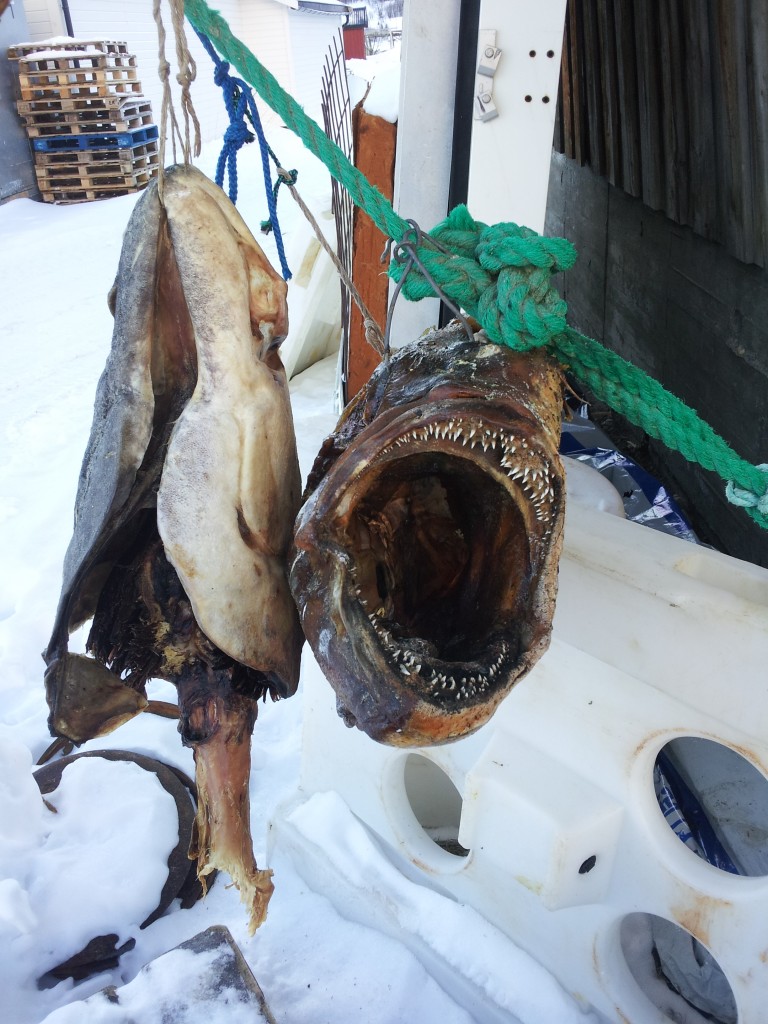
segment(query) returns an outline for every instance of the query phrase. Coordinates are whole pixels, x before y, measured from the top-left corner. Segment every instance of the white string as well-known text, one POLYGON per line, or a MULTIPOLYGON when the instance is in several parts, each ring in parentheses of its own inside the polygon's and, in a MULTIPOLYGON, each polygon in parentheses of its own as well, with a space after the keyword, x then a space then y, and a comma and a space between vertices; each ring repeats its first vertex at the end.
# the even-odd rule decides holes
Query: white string
POLYGON ((177 161, 177 140, 182 151, 185 164, 190 162, 192 149, 195 156, 199 155, 201 146, 199 121, 195 112, 190 93, 190 86, 196 75, 196 65, 189 52, 184 26, 184 0, 170 0, 171 16, 176 43, 176 52, 179 69, 176 77, 181 89, 181 99, 185 130, 182 136, 173 101, 170 83, 171 66, 166 57, 166 31, 162 19, 161 8, 162 0, 153 0, 153 13, 158 35, 158 73, 162 86, 162 103, 159 128, 159 163, 158 186, 161 196, 169 120, 174 165, 177 161), (190 143, 190 117, 194 126, 194 148, 190 143))

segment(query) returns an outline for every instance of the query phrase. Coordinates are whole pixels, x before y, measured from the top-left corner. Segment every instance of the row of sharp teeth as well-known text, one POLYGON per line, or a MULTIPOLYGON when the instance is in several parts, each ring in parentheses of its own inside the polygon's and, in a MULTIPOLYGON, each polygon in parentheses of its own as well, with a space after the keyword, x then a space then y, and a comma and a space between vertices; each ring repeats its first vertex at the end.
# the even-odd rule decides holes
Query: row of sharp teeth
POLYGON ((460 418, 453 419, 416 428, 399 437, 382 451, 384 455, 413 441, 443 440, 447 439, 472 449, 479 445, 484 452, 500 450, 501 456, 500 463, 509 478, 518 484, 534 507, 537 521, 550 523, 552 517, 551 506, 555 493, 553 483, 546 464, 535 470, 522 464, 526 454, 534 455, 526 441, 515 437, 502 429, 487 429, 481 423, 466 421, 460 418))
POLYGON ((397 647, 390 631, 381 621, 385 614, 382 606, 368 615, 369 620, 389 657, 398 665, 401 673, 406 676, 422 673, 422 669, 426 668, 426 673, 423 677, 432 689, 432 697, 459 700, 472 698, 487 691, 496 675, 500 672, 509 650, 509 646, 506 641, 502 641, 500 654, 484 673, 480 672, 475 675, 456 677, 437 671, 430 666, 425 666, 415 653, 397 647))

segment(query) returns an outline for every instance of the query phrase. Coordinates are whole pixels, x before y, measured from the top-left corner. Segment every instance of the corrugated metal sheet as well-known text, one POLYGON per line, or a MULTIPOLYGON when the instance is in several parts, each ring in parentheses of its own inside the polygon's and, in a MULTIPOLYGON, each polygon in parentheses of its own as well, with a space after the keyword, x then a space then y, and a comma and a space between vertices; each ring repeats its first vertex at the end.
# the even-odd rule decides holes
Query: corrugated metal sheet
POLYGON ((768 267, 768 4, 760 0, 568 0, 555 148, 680 224, 688 225, 705 238, 721 243, 739 260, 768 267))

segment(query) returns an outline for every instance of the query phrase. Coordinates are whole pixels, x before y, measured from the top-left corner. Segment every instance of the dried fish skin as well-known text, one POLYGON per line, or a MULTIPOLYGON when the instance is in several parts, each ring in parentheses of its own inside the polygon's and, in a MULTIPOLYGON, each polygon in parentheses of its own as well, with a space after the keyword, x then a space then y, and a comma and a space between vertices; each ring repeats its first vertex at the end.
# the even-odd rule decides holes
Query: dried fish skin
POLYGON ((378 369, 322 447, 309 479, 305 503, 297 520, 290 578, 306 637, 336 694, 340 716, 378 741, 400 746, 442 743, 469 734, 485 723, 516 681, 532 667, 550 643, 564 515, 564 475, 558 452, 562 391, 559 369, 541 353, 523 354, 489 344, 481 333, 473 343, 453 327, 404 348, 378 369))
POLYGON ((205 886, 205 879, 219 868, 228 872, 249 912, 249 933, 253 934, 266 918, 268 904, 274 889, 271 869, 258 869, 250 838, 249 778, 250 774, 250 741, 257 714, 256 703, 229 687, 218 687, 215 692, 201 680, 187 678, 178 686, 182 714, 179 727, 185 742, 194 749, 198 794, 198 805, 189 857, 198 863, 198 876, 205 886))
POLYGON ((47 697, 51 710, 51 721, 55 723, 57 733, 78 744, 109 733, 144 710, 149 705, 145 696, 121 682, 117 676, 95 659, 67 652, 58 658, 45 677, 47 697))
POLYGON ((116 522, 128 503, 151 438, 155 403, 151 372, 154 327, 157 256, 164 216, 155 190, 146 190, 136 205, 125 234, 117 278, 131 285, 112 292, 116 320, 111 349, 97 387, 91 431, 80 474, 75 505, 73 534, 64 559, 62 590, 51 640, 44 656, 49 665, 66 647, 68 634, 92 616, 107 570, 99 565, 100 554, 115 532, 116 522))
POLYGON ((158 494, 158 526, 167 556, 178 573, 199 624, 210 640, 235 660, 279 679, 283 697, 297 688, 302 634, 286 577, 286 564, 301 487, 287 380, 276 350, 287 329, 286 288, 245 228, 227 231, 233 207, 222 208, 218 195, 202 192, 190 204, 184 176, 179 170, 166 183, 164 197, 173 235, 182 234, 187 244, 175 247, 184 294, 196 297, 189 309, 198 357, 198 383, 171 434, 158 494), (220 224, 215 278, 208 261, 200 258, 203 241, 213 224, 220 224), (251 306, 243 304, 242 295, 251 295, 251 306))

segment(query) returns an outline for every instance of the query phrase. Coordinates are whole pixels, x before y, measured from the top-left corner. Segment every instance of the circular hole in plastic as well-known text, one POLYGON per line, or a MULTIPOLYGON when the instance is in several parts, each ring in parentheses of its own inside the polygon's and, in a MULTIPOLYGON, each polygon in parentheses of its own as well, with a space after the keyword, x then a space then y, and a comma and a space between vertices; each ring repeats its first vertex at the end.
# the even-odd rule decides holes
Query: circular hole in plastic
POLYGON ((425 833, 441 849, 457 857, 466 858, 470 852, 459 843, 458 837, 462 806, 461 795, 447 774, 431 760, 419 754, 409 754, 404 769, 404 784, 407 797, 414 814, 425 833))
POLYGON ((551 59, 552 58, 553 58, 555 54, 553 50, 551 50, 551 49, 547 51, 547 57, 551 59))
POLYGON ((577 872, 582 875, 590 872, 595 866, 597 862, 597 858, 596 855, 592 855, 584 860, 577 872))
POLYGON ((525 101, 526 103, 530 103, 532 100, 532 96, 530 95, 526 95, 525 97, 525 101))
POLYGON ((768 779, 742 755, 728 746, 701 737, 679 737, 667 743, 657 757, 653 772, 654 791, 662 814, 671 829, 691 852, 719 869, 738 875, 757 877, 768 875, 768 779))
POLYGON ((687 931, 671 921, 649 913, 631 913, 622 920, 620 931, 621 949, 630 971, 638 985, 650 1002, 670 1020, 683 1024, 738 1024, 738 1014, 734 994, 724 973, 711 953, 687 931))
POLYGON ((530 50, 529 52, 529 56, 533 59, 536 55, 536 51, 534 50, 530 50))
POLYGON ((542 98, 542 102, 546 104, 548 104, 550 101, 550 97, 546 95, 543 97, 542 98))

